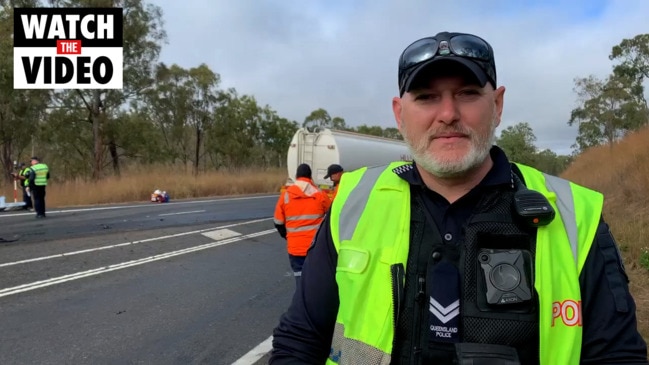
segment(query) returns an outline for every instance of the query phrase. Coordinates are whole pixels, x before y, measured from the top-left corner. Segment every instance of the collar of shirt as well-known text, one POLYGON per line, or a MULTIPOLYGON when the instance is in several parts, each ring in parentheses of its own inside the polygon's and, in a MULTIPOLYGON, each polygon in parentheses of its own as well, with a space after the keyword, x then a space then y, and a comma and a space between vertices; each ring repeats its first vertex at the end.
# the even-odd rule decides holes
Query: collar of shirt
MULTIPOLYGON (((487 174, 478 185, 482 187, 504 185, 512 185, 512 167, 504 151, 500 148, 494 145, 490 150, 490 155, 494 163, 492 167, 487 174)), ((414 161, 409 167, 403 167, 395 169, 394 172, 410 184, 423 186, 424 184, 414 161)))
POLYGON ((462 197, 451 204, 440 194, 427 188, 423 182, 414 164, 408 164, 398 167, 393 170, 396 174, 405 180, 412 186, 418 186, 422 188, 416 190, 422 194, 425 208, 443 236, 444 242, 450 244, 460 242, 463 233, 461 228, 466 223, 482 196, 484 189, 513 189, 512 178, 512 168, 504 152, 500 148, 493 146, 490 151, 490 156, 494 162, 493 166, 479 184, 462 197))

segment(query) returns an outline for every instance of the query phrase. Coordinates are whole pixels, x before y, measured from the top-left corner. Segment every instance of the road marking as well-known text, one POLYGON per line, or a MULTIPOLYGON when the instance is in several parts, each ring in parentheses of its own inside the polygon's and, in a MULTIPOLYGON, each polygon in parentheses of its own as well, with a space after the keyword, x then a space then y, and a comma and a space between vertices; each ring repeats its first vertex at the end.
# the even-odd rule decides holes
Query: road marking
POLYGON ((159 216, 179 215, 186 214, 197 213, 201 213, 207 211, 205 210, 197 210, 193 211, 179 212, 173 213, 169 213, 159 214, 159 216))
POLYGON ((227 229, 218 229, 220 230, 216 230, 202 233, 202 235, 203 235, 214 240, 219 240, 234 237, 241 235, 241 233, 227 229))
MULTIPOLYGON (((234 198, 227 198, 204 200, 180 201, 176 201, 168 203, 150 204, 127 205, 123 206, 113 206, 101 207, 85 208, 67 209, 47 211, 46 214, 54 214, 80 212, 108 210, 120 209, 135 208, 150 207, 154 206, 165 207, 187 204, 207 203, 225 201, 260 199, 273 197, 277 197, 277 195, 265 195, 263 196, 242 197, 234 198)), ((29 215, 34 215, 35 213, 32 212, 28 213, 14 213, 0 214, 0 218, 15 217, 29 215)))
MULTIPOLYGON (((0 268, 4 267, 33 262, 76 255, 86 253, 103 250, 142 243, 178 237, 200 233, 212 231, 216 228, 213 227, 211 228, 198 230, 174 234, 150 238, 141 240, 122 243, 111 245, 76 251, 40 257, 5 263, 0 263, 0 268)), ((253 223, 269 220, 273 218, 265 218, 249 221, 236 223, 217 227, 221 229, 253 223)))
POLYGON ((37 289, 100 274, 166 259, 176 256, 199 251, 224 245, 231 243, 261 236, 276 232, 275 228, 267 230, 219 241, 170 252, 130 261, 107 266, 57 277, 4 289, 0 289, 0 297, 3 297, 37 289))
POLYGON ((272 342, 273 336, 271 336, 258 345, 242 357, 230 365, 252 365, 265 355, 272 350, 272 342))

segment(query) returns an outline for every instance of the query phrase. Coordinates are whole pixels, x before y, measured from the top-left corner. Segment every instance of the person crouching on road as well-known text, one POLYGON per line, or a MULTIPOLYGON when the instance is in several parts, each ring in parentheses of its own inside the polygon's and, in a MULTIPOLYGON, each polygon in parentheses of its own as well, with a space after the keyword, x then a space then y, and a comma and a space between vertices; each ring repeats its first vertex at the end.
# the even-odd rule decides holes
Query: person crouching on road
POLYGON ((274 215, 274 223, 280 235, 287 240, 287 249, 289 257, 289 261, 298 285, 303 265, 307 252, 322 221, 331 204, 329 197, 322 191, 316 187, 312 181, 312 175, 311 168, 306 164, 302 164, 297 167, 295 183, 287 188, 280 196, 277 202, 274 215))

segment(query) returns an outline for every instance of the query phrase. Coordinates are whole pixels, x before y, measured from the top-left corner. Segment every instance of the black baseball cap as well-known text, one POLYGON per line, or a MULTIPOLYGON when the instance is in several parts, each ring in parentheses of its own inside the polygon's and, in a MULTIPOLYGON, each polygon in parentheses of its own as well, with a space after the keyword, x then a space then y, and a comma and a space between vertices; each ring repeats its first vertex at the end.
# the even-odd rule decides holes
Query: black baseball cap
POLYGON ((341 165, 335 164, 331 164, 327 169, 327 173, 324 177, 324 179, 326 179, 330 178, 331 175, 336 173, 343 172, 344 170, 341 165))
POLYGON ((398 79, 400 95, 421 85, 417 82, 428 80, 432 73, 443 73, 459 67, 469 71, 479 85, 483 87, 489 82, 496 89, 496 69, 493 48, 487 41, 473 34, 452 32, 440 32, 436 36, 419 39, 408 46, 402 53, 399 59, 398 79))

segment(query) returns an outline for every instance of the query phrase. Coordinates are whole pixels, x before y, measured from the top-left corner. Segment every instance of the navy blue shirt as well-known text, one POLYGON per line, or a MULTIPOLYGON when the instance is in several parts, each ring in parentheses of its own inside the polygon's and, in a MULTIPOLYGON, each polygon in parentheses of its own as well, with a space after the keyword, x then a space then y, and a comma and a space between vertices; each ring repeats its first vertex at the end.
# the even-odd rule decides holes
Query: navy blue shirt
MULTIPOLYGON (((648 364, 646 343, 637 331, 636 324, 635 304, 628 288, 628 281, 617 246, 606 223, 601 219, 597 233, 580 277, 583 318, 582 364, 648 364)), ((338 290, 335 278, 337 255, 330 232, 329 214, 324 220, 308 253, 303 267, 301 283, 295 293, 287 312, 283 314, 273 333, 273 350, 269 364, 277 365, 292 364, 323 364, 328 356, 339 303, 338 290)), ((484 189, 501 184, 511 184, 511 166, 502 149, 495 147, 490 151, 494 165, 479 185, 452 204, 435 192, 425 188, 425 204, 447 242, 458 242, 461 233, 460 229, 471 213, 484 189)), ((399 175, 411 184, 423 184, 416 168, 399 175)))
POLYGON ((423 187, 425 197, 423 200, 428 211, 437 225, 445 242, 451 244, 459 242, 461 228, 466 221, 468 221, 473 209, 478 203, 483 194, 484 189, 495 186, 505 185, 513 188, 512 183, 512 171, 508 160, 504 152, 499 148, 492 148, 491 153, 491 157, 494 162, 493 166, 479 184, 452 204, 447 201, 443 196, 434 191, 427 188, 423 182, 417 168, 409 169, 398 175, 412 185, 418 185, 423 187))

